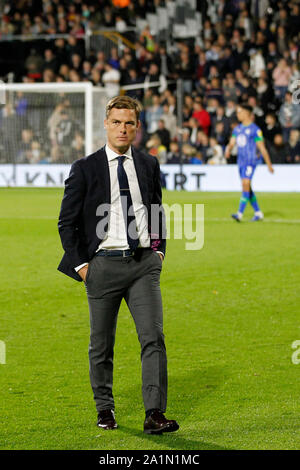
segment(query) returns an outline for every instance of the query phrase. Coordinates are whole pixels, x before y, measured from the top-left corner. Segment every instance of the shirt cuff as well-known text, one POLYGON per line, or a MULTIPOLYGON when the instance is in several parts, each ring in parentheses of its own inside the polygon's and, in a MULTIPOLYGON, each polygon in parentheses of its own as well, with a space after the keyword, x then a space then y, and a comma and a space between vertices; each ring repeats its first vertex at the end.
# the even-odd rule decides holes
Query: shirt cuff
POLYGON ((77 273, 82 267, 83 267, 87 265, 89 263, 85 262, 87 263, 84 263, 74 268, 77 273))
POLYGON ((163 258, 163 260, 165 256, 163 252, 159 251, 156 251, 156 253, 162 254, 163 258))

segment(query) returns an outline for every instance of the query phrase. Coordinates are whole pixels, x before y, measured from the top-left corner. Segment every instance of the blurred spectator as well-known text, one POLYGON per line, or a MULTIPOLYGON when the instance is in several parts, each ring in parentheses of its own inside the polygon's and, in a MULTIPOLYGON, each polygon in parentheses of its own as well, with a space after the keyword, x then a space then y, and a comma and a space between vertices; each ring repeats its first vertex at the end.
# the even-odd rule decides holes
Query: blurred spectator
POLYGON ((179 146, 177 142, 173 141, 170 144, 170 150, 167 154, 167 159, 166 163, 173 164, 179 164, 180 162, 179 146))
POLYGON ((273 142, 276 134, 281 134, 281 128, 277 121, 275 114, 271 113, 268 113, 265 118, 265 123, 263 127, 263 134, 266 141, 266 145, 269 147, 273 142))
POLYGON ((270 145, 269 150, 271 160, 273 164, 283 164, 288 163, 289 151, 289 149, 287 145, 284 141, 282 135, 283 134, 276 134, 272 145, 270 145))
POLYGON ((32 140, 30 145, 30 149, 26 152, 27 158, 28 163, 33 164, 42 163, 42 162, 46 164, 47 160, 45 160, 45 151, 42 147, 40 142, 37 140, 32 140))
POLYGON ((145 115, 147 127, 147 131, 149 135, 157 131, 158 127, 158 123, 162 116, 163 112, 163 110, 160 104, 160 99, 159 95, 153 95, 152 98, 152 105, 146 109, 145 115))
POLYGON ((43 58, 37 53, 36 49, 31 49, 30 54, 25 61, 25 67, 27 71, 27 77, 32 78, 37 80, 41 79, 44 62, 43 58))
POLYGON ((287 142, 289 138, 290 131, 294 128, 300 128, 300 108, 299 104, 293 103, 292 95, 289 91, 285 95, 285 99, 279 110, 279 121, 282 127, 283 137, 284 141, 287 142))
POLYGON ((194 110, 192 116, 198 120, 200 126, 206 134, 208 134, 210 129, 211 121, 210 116, 206 110, 204 109, 201 100, 202 99, 196 98, 194 103, 193 110, 194 110))
POLYGON ((173 139, 176 135, 177 125, 177 121, 175 115, 171 112, 168 104, 164 104, 166 105, 163 105, 163 113, 160 118, 164 121, 166 129, 168 130, 170 134, 170 138, 173 139))
POLYGON ((224 139, 227 140, 229 135, 230 122, 230 118, 226 117, 225 112, 225 110, 223 106, 219 105, 216 109, 216 113, 212 116, 211 121, 212 130, 212 134, 216 133, 217 130, 216 127, 219 123, 222 123, 223 127, 224 139))
POLYGON ((158 159, 161 165, 162 164, 166 163, 167 159, 167 151, 166 147, 162 144, 160 137, 155 133, 146 143, 146 150, 147 148, 149 154, 158 158, 158 159))
POLYGON ((166 127, 165 128, 165 123, 163 119, 160 119, 158 122, 158 127, 156 131, 156 133, 159 137, 161 141, 161 144, 166 147, 167 151, 169 150, 170 140, 170 133, 166 127))
POLYGON ((193 152, 193 156, 190 157, 189 162, 191 164, 204 164, 202 152, 196 150, 193 152))
POLYGON ((43 70, 47 69, 51 69, 54 73, 57 73, 58 67, 59 65, 56 57, 52 50, 53 49, 47 48, 44 52, 44 57, 43 70))
POLYGON ((254 49, 250 49, 249 53, 250 57, 250 64, 249 75, 253 78, 259 78, 261 75, 261 71, 265 70, 266 66, 265 65, 265 61, 263 57, 262 52, 259 50, 254 49))
POLYGON ((207 163, 217 165, 226 164, 226 159, 225 159, 223 150, 221 145, 219 145, 217 140, 215 137, 211 137, 209 140, 210 147, 208 152, 207 153, 208 158, 207 163))
POLYGON ((272 77, 274 81, 274 86, 276 98, 277 96, 281 102, 282 101, 284 97, 288 87, 292 72, 285 59, 281 59, 278 64, 274 69, 272 73, 272 77))
POLYGON ((17 154, 16 162, 19 163, 29 163, 30 158, 29 157, 29 153, 31 149, 31 145, 33 140, 33 134, 32 130, 28 128, 24 128, 22 131, 21 136, 21 140, 17 154))
POLYGON ((72 154, 72 160, 76 160, 83 157, 85 154, 84 142, 84 138, 82 134, 81 133, 77 131, 76 133, 75 131, 74 139, 73 139, 71 144, 72 154))
POLYGON ((9 101, 1 110, 0 132, 2 133, 1 139, 6 149, 9 154, 15 157, 18 143, 21 137, 21 127, 22 123, 15 110, 12 104, 9 101))
POLYGON ((292 129, 290 133, 288 144, 288 151, 287 162, 290 163, 300 163, 300 134, 299 130, 295 129, 292 129))
POLYGON ((192 145, 196 145, 197 140, 197 136, 199 128, 199 124, 198 120, 194 117, 191 117, 188 122, 188 127, 190 132, 190 136, 189 138, 190 142, 192 145))
POLYGON ((111 64, 107 63, 106 63, 105 67, 105 71, 102 76, 102 81, 104 85, 108 98, 111 98, 118 95, 119 94, 120 86, 120 72, 116 69, 113 68, 111 64))

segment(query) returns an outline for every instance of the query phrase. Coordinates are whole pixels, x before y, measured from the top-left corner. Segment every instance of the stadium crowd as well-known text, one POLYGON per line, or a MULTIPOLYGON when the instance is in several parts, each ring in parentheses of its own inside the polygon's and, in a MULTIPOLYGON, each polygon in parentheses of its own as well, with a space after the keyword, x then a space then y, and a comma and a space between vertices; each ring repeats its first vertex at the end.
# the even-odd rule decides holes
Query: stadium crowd
MULTIPOLYGON (((261 127, 273 163, 300 163, 300 92, 298 82, 300 78, 299 64, 300 58, 300 2, 296 0, 234 0, 196 1, 196 8, 202 15, 202 31, 200 36, 163 42, 152 33, 148 23, 141 32, 132 33, 138 18, 146 20, 146 14, 167 3, 163 0, 121 0, 107 1, 20 0, 4 4, 0 25, 1 42, 13 39, 14 35, 65 34, 69 37, 41 42, 42 47, 31 48, 14 71, 16 80, 22 82, 67 82, 90 81, 96 86, 104 87, 109 97, 119 94, 122 87, 160 81, 162 74, 170 83, 163 92, 159 86, 127 91, 129 95, 136 97, 143 103, 142 124, 135 145, 158 157, 161 163, 179 163, 181 149, 184 163, 197 164, 226 164, 224 150, 233 129, 237 124, 236 111, 239 102, 248 103, 253 109, 256 123, 261 127), (134 47, 112 47, 108 55, 102 50, 85 49, 83 37, 87 28, 94 30, 108 27, 125 34, 128 27, 134 47), (182 79, 184 97, 181 129, 177 124, 176 81, 182 79)), ((47 117, 46 132, 42 139, 32 122, 19 129, 20 144, 17 155, 17 162, 69 162, 84 155, 83 127, 68 109, 68 99, 54 103, 52 111, 47 117)), ((28 104, 20 92, 16 101, 1 108, 0 127, 2 142, 6 140, 12 125, 18 130, 17 118, 26 115, 28 104)), ((5 160, 5 150, 2 146, 1 158, 5 160)), ((236 160, 234 154, 228 162, 232 163, 236 160)))

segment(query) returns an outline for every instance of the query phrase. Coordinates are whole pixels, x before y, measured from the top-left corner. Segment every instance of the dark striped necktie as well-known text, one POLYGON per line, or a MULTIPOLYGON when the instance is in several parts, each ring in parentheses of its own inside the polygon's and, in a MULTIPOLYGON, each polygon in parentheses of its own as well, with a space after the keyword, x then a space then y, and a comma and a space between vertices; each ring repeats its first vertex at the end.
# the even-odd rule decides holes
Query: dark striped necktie
POLYGON ((139 242, 137 231, 136 221, 134 211, 130 190, 127 175, 123 165, 124 161, 126 157, 121 155, 118 159, 118 165, 117 172, 120 190, 121 202, 127 237, 128 245, 133 252, 138 246, 139 242))

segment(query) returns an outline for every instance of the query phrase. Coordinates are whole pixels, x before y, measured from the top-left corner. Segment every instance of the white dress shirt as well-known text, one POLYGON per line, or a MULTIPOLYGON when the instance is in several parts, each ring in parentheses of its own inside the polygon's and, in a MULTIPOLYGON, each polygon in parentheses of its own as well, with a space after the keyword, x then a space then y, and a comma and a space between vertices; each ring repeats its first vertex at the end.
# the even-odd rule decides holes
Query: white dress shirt
MULTIPOLYGON (((118 161, 117 159, 120 155, 114 152, 107 144, 105 148, 109 167, 111 196, 110 216, 106 236, 104 240, 100 243, 96 252, 101 249, 114 250, 128 250, 129 248, 124 218, 121 203, 120 190, 117 173, 118 161)), ((134 210, 139 241, 139 247, 145 248, 150 247, 150 239, 148 229, 147 216, 146 209, 143 203, 132 155, 131 146, 126 153, 122 154, 126 157, 123 164, 124 169, 126 172, 134 210)), ((74 268, 77 273, 87 262, 74 268)), ((164 254, 158 251, 158 253, 164 254)))

